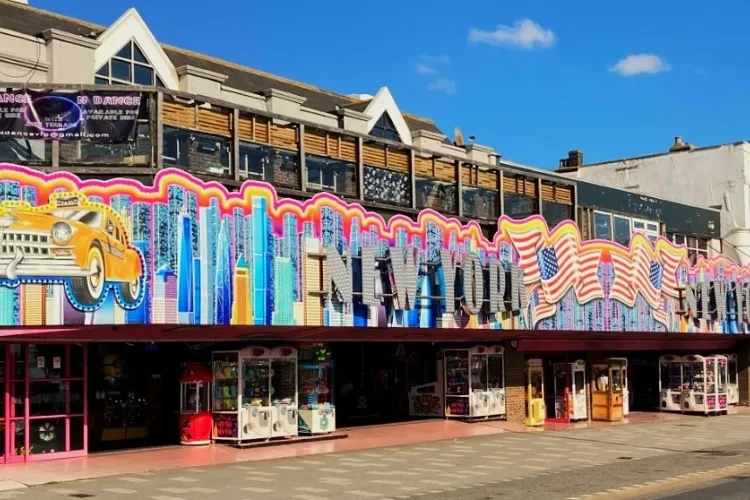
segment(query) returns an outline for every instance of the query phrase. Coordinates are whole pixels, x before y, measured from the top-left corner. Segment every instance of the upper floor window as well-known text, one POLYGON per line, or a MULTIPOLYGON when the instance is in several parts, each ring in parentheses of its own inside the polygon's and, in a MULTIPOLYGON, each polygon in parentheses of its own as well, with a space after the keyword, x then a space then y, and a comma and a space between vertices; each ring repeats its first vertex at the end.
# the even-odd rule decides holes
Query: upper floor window
POLYGON ((375 124, 370 132, 370 135, 381 138, 397 142, 401 142, 400 136, 387 112, 384 112, 375 124))
POLYGON ((703 256, 707 260, 709 256, 709 239, 700 237, 690 236, 678 233, 668 233, 666 237, 678 245, 684 245, 687 247, 688 255, 688 259, 691 265, 696 265, 699 256, 703 256))
POLYGON ((164 86, 164 84, 158 76, 143 52, 135 41, 131 40, 119 50, 110 60, 97 70, 95 77, 95 83, 102 85, 132 85, 130 84, 149 86, 155 85, 160 86, 164 86))
POLYGON ((638 233, 643 233, 653 244, 659 236, 659 226, 658 222, 637 219, 605 212, 594 211, 594 237, 598 239, 604 239, 614 241, 624 246, 628 246, 633 234, 638 233))

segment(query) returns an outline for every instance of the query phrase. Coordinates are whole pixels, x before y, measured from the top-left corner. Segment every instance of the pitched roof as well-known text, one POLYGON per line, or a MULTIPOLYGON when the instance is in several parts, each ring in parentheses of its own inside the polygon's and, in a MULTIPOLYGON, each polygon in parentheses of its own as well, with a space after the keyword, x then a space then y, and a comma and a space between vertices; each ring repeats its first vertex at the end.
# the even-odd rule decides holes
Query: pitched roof
MULTIPOLYGON (((321 89, 310 85, 263 72, 201 54, 162 44, 163 49, 175 67, 189 65, 227 75, 226 85, 245 91, 256 93, 272 88, 289 92, 306 98, 305 106, 324 112, 334 112, 338 106, 352 109, 365 108, 367 104, 350 97, 321 89)), ((106 27, 64 16, 7 0, 0 0, 0 28, 6 29, 37 37, 46 29, 55 29, 82 36, 96 38, 106 27)), ((402 113, 410 130, 426 130, 441 133, 433 121, 406 113, 402 113)))

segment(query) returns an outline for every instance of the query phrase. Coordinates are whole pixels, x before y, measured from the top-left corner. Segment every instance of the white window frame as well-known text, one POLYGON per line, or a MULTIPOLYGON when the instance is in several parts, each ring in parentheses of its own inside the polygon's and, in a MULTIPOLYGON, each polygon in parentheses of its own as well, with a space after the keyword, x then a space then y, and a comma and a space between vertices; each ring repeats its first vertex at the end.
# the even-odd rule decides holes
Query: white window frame
POLYGON ((598 210, 593 210, 593 235, 595 239, 602 239, 596 233, 596 218, 598 214, 609 217, 610 223, 610 233, 608 241, 615 241, 615 219, 628 220, 630 227, 630 241, 636 233, 644 234, 653 244, 660 235, 660 225, 658 221, 631 217, 614 213, 598 210), (636 229, 636 225, 641 225, 642 227, 636 229))
POLYGON ((654 221, 646 219, 631 218, 631 237, 638 232, 644 235, 653 243, 660 235, 659 227, 660 225, 658 221, 654 221), (644 228, 636 228, 636 224, 642 224, 644 228))
POLYGON ((593 225, 592 232, 595 239, 605 239, 608 241, 613 241, 613 222, 612 213, 608 212, 594 210, 593 215, 593 225), (610 222, 610 229, 609 233, 610 233, 608 238, 601 238, 597 235, 596 226, 597 226, 596 221, 597 214, 604 215, 608 217, 610 222))
POLYGON ((702 255, 707 260, 709 257, 711 246, 711 238, 703 237, 695 235, 691 235, 684 233, 672 233, 670 240, 677 245, 684 245, 688 253, 688 259, 692 266, 697 262, 698 256, 702 255), (689 243, 690 238, 696 239, 696 244, 698 240, 706 240, 706 248, 702 249, 697 246, 690 246, 689 243), (676 241, 678 236, 684 240, 683 244, 676 241))

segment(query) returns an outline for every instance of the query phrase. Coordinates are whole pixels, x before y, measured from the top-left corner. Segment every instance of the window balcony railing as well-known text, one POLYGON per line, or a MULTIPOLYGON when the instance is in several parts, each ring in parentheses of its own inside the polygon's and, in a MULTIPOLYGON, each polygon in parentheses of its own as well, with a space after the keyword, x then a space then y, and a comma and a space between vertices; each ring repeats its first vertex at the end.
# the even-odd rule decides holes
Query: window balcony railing
POLYGON ((497 191, 473 187, 462 187, 462 193, 463 215, 466 217, 490 220, 497 219, 499 216, 498 195, 497 191))
POLYGON ((229 176, 230 170, 230 152, 231 140, 224 137, 164 126, 163 162, 165 166, 179 167, 192 171, 203 172, 208 174, 229 176))
POLYGON ((244 142, 239 142, 239 163, 238 167, 240 179, 262 180, 277 186, 292 189, 300 189, 299 162, 297 152, 276 148, 269 146, 244 142))
POLYGON ((415 178, 417 206, 421 208, 429 208, 442 213, 453 214, 457 214, 457 185, 453 183, 426 178, 415 178))
POLYGON ((348 161, 308 154, 305 156, 306 176, 306 186, 309 191, 313 191, 328 192, 352 198, 357 197, 357 169, 355 164, 348 161))

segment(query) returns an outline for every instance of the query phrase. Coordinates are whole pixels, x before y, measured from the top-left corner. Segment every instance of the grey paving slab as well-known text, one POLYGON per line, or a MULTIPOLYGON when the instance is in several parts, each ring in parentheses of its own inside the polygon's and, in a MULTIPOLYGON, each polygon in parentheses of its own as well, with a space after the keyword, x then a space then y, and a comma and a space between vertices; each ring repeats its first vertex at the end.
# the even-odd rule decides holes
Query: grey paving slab
POLYGON ((656 480, 684 466, 691 470, 744 459, 745 450, 750 450, 750 414, 729 417, 699 418, 679 421, 691 425, 686 427, 672 423, 645 424, 549 433, 521 433, 476 437, 417 445, 324 455, 303 459, 293 458, 233 465, 154 471, 148 474, 115 476, 14 490, 9 498, 28 498, 37 500, 72 498, 70 494, 89 495, 92 500, 136 498, 145 500, 204 499, 238 500, 259 498, 308 500, 417 498, 472 499, 496 498, 500 491, 503 499, 529 498, 532 493, 546 498, 571 498, 623 487, 634 481, 656 480), (732 457, 722 454, 734 449, 732 457), (749 436, 738 440, 737 435, 749 436))

